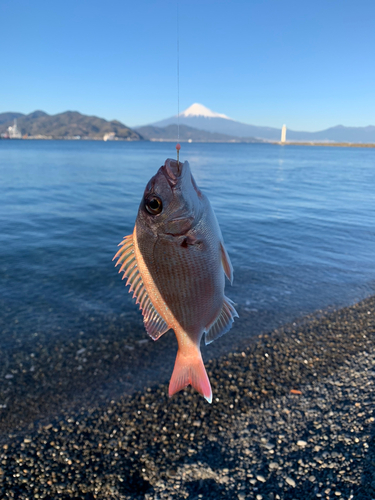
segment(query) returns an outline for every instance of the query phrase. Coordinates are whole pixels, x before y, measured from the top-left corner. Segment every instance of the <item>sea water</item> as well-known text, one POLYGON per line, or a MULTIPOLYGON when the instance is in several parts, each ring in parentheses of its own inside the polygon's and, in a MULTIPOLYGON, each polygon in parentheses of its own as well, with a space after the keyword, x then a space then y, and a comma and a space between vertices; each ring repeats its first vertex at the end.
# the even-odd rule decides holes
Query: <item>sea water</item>
MULTIPOLYGON (((375 149, 331 147, 284 146, 265 144, 192 144, 182 144, 180 159, 189 161, 198 185, 209 198, 216 213, 234 269, 234 285, 227 283, 226 294, 235 302, 240 313, 252 316, 252 326, 239 334, 233 327, 231 347, 241 338, 249 337, 321 308, 345 306, 374 293, 375 285, 375 149)), ((112 258, 122 237, 131 233, 146 183, 168 157, 175 157, 174 143, 77 141, 4 141, 0 142, 0 349, 23 349, 36 332, 42 332, 45 339, 75 335, 84 328, 87 334, 87 318, 119 318, 127 312, 133 312, 132 321, 141 324, 141 316, 114 267, 112 258)))

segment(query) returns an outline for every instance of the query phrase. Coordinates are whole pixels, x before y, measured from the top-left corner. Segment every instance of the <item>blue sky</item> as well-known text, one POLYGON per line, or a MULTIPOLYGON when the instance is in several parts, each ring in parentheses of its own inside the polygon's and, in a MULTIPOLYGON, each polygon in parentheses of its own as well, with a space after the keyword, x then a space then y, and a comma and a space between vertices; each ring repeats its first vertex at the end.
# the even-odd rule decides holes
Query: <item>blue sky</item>
MULTIPOLYGON (((197 101, 214 110, 246 123, 279 127, 284 123, 294 130, 319 130, 338 124, 356 126, 375 125, 375 0, 245 0, 178 0, 180 33, 180 111, 197 101)), ((70 109, 111 119, 116 118, 130 126, 150 123, 177 114, 176 41, 177 0, 98 1, 94 0, 52 1, 0 0, 1 76, 0 111, 16 111, 28 113, 38 108, 52 114, 70 109)))

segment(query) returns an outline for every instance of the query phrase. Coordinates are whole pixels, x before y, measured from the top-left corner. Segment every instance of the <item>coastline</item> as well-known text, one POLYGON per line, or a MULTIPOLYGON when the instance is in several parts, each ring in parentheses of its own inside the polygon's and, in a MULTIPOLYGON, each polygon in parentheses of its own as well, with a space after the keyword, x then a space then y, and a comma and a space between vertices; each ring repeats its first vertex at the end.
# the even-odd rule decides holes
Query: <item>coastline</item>
MULTIPOLYGON (((19 430, 7 426, 0 449, 0 493, 19 498, 111 498, 132 499, 205 498, 244 499, 343 498, 369 499, 375 496, 375 429, 373 388, 375 380, 375 295, 351 306, 335 311, 320 311, 257 338, 247 347, 206 363, 213 390, 213 403, 209 406, 203 398, 189 388, 170 400, 167 395, 168 386, 163 384, 100 404, 94 401, 77 409, 65 409, 19 430)), ((111 348, 116 353, 118 345, 111 348)))
POLYGON ((344 147, 367 148, 375 148, 375 143, 349 143, 343 142, 339 143, 331 142, 297 142, 287 141, 283 143, 279 141, 280 142, 273 142, 273 144, 285 146, 303 146, 336 147, 344 147))
MULTIPOLYGON (((305 146, 328 147, 357 148, 375 148, 375 143, 367 143, 325 142, 299 142, 287 141, 283 143, 279 141, 255 140, 243 140, 240 138, 233 138, 233 140, 224 141, 220 140, 214 140, 210 141, 204 140, 196 140, 180 139, 179 143, 206 144, 254 144, 290 146, 305 146)), ((133 142, 168 143, 175 143, 177 139, 163 139, 153 138, 149 139, 119 138, 112 139, 108 141, 104 141, 102 137, 86 136, 88 137, 83 136, 79 138, 71 137, 34 136, 18 139, 0 139, 6 141, 23 141, 21 140, 41 141, 45 140, 50 141, 80 141, 125 142, 133 142)))

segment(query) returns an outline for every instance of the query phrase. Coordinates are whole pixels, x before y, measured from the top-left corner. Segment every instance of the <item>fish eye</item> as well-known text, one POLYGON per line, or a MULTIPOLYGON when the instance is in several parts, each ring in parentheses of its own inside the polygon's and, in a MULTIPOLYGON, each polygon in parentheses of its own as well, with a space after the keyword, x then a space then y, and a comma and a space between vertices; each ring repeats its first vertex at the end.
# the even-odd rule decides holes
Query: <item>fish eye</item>
POLYGON ((145 199, 145 207, 148 212, 153 215, 156 215, 161 213, 163 208, 162 202, 160 198, 155 195, 151 195, 151 196, 145 199))

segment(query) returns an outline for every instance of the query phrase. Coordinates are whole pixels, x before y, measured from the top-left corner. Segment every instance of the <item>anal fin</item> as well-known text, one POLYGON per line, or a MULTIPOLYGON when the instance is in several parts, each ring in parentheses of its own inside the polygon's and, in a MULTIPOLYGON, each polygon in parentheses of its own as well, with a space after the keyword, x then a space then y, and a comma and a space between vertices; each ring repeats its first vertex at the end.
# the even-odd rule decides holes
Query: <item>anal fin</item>
POLYGON ((129 235, 120 243, 121 247, 113 259, 118 258, 116 265, 122 264, 119 272, 124 272, 123 278, 127 278, 126 286, 130 285, 129 292, 133 292, 133 298, 136 298, 142 312, 144 324, 147 332, 152 339, 156 340, 170 329, 164 320, 156 310, 149 297, 140 274, 134 251, 133 235, 129 235))
POLYGON ((213 323, 206 328, 205 339, 206 345, 212 342, 223 335, 231 329, 233 322, 235 317, 239 317, 237 312, 231 300, 224 295, 224 300, 222 308, 219 314, 214 323, 213 323))

